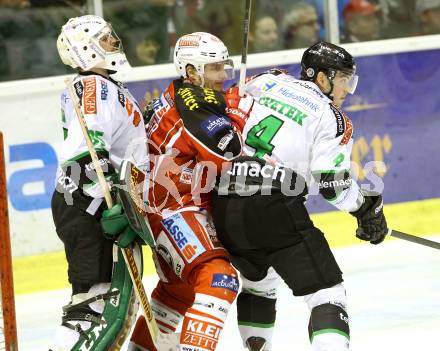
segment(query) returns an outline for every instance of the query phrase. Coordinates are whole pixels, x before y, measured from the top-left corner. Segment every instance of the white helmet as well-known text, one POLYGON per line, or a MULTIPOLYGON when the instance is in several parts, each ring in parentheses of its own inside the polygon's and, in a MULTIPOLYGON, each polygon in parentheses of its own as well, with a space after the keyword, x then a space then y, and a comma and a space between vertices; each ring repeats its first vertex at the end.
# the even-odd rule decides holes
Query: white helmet
POLYGON ((218 38, 210 33, 202 32, 196 32, 182 36, 178 39, 174 51, 174 64, 179 75, 186 78, 186 66, 189 64, 193 65, 199 74, 203 77, 205 64, 216 63, 225 63, 225 70, 228 75, 228 79, 232 79, 234 74, 233 63, 229 58, 228 50, 224 43, 218 38))
POLYGON ((123 68, 130 67, 123 50, 121 41, 112 28, 110 24, 100 17, 93 15, 87 15, 79 17, 72 18, 63 26, 57 41, 57 47, 59 55, 63 63, 74 68, 80 68, 86 71, 95 68, 102 68, 111 71, 117 71, 123 68))

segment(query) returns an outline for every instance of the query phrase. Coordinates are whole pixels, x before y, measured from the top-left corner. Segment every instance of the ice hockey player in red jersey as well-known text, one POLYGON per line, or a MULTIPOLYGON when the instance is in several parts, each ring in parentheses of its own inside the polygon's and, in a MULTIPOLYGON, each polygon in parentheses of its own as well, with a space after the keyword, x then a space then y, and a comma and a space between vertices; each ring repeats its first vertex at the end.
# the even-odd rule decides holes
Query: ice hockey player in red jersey
MULTIPOLYGON (((224 82, 232 77, 233 64, 228 55, 228 50, 221 40, 209 33, 197 32, 180 37, 176 44, 174 54, 174 62, 180 78, 173 81, 153 105, 153 110, 147 128, 147 134, 151 163, 149 204, 152 213, 148 216, 156 242, 153 257, 160 280, 152 295, 152 306, 159 328, 166 333, 173 333, 182 321, 179 350, 194 351, 215 351, 229 309, 239 290, 239 283, 237 273, 230 263, 226 252, 219 242, 210 216, 211 204, 211 192, 215 179, 224 164, 238 156, 241 151, 241 138, 227 115, 223 89, 224 82)), ((145 330, 145 319, 140 317, 133 333, 129 350, 135 351, 156 350, 145 330)))
POLYGON ((296 296, 303 296, 310 310, 309 335, 313 351, 343 351, 349 349, 349 322, 346 305, 347 301, 341 271, 322 232, 314 226, 304 205, 310 185, 316 185, 321 195, 339 210, 350 212, 358 221, 356 236, 373 244, 381 243, 388 232, 383 210, 382 196, 378 194, 366 194, 352 177, 350 173, 353 124, 340 109, 348 93, 354 93, 357 83, 356 66, 353 57, 341 47, 321 41, 307 49, 301 61, 301 80, 276 70, 261 74, 248 82, 245 87, 246 98, 240 100, 238 107, 243 109, 253 101, 253 105, 243 131, 243 155, 233 161, 231 170, 224 174, 213 200, 213 217, 219 239, 231 255, 231 260, 242 276, 242 290, 237 299, 238 324, 244 345, 251 351, 272 351, 271 341, 276 315, 277 286, 282 278, 296 296))

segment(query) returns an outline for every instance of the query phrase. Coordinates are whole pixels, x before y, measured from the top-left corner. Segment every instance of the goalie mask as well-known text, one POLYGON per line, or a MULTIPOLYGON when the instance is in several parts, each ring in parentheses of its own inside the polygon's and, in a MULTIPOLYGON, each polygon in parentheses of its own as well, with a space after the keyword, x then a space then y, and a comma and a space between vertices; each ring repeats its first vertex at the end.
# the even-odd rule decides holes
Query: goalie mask
POLYGON ((115 32, 113 31, 112 26, 99 16, 89 15, 72 18, 63 26, 57 41, 57 47, 59 55, 63 63, 74 68, 79 68, 85 71, 95 68, 99 68, 106 69, 113 73, 122 69, 130 66, 124 53, 121 41, 115 32))
POLYGON ((174 64, 179 75, 185 78, 187 78, 186 66, 190 65, 194 66, 197 72, 203 80, 205 73, 205 65, 210 64, 215 64, 220 67, 216 69, 224 69, 225 75, 225 80, 234 78, 234 68, 232 60, 229 57, 228 50, 224 43, 218 38, 211 34, 203 32, 196 32, 182 36, 177 42, 174 51, 174 64))

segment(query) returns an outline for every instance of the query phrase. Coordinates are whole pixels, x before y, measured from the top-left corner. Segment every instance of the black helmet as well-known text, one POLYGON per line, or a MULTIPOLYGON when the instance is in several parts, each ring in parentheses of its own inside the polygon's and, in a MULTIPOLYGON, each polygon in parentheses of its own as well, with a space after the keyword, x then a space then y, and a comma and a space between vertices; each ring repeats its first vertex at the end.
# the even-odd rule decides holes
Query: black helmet
POLYGON ((330 80, 335 77, 336 71, 341 71, 353 74, 356 69, 356 65, 352 56, 343 48, 327 42, 318 42, 307 49, 302 56, 301 65, 301 79, 303 80, 314 81, 318 72, 322 71, 326 73, 330 80))

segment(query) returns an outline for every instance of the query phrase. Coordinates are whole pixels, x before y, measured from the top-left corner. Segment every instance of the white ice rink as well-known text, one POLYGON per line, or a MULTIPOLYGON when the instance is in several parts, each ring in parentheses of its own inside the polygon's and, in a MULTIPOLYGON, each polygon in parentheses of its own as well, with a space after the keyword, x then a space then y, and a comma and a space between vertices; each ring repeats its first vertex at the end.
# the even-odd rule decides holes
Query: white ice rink
MULTIPOLYGON (((360 351, 392 351, 440 350, 440 251, 399 240, 392 240, 378 246, 361 245, 333 250, 343 272, 348 296, 351 335, 351 350, 360 351)), ((48 351, 53 332, 60 319, 61 306, 67 302, 69 290, 61 290, 43 293, 16 296, 19 345, 20 351, 48 351)), ((297 351, 310 350, 307 333, 307 327, 309 315, 302 298, 294 298, 284 284, 280 289, 277 307, 278 311, 274 337, 273 351, 297 351)), ((235 321, 236 316, 234 308, 228 319, 217 350, 223 351, 243 350, 235 321)), ((153 288, 156 277, 148 277, 143 281, 149 291, 153 288)), ((440 242, 440 236, 428 238, 440 242)))

